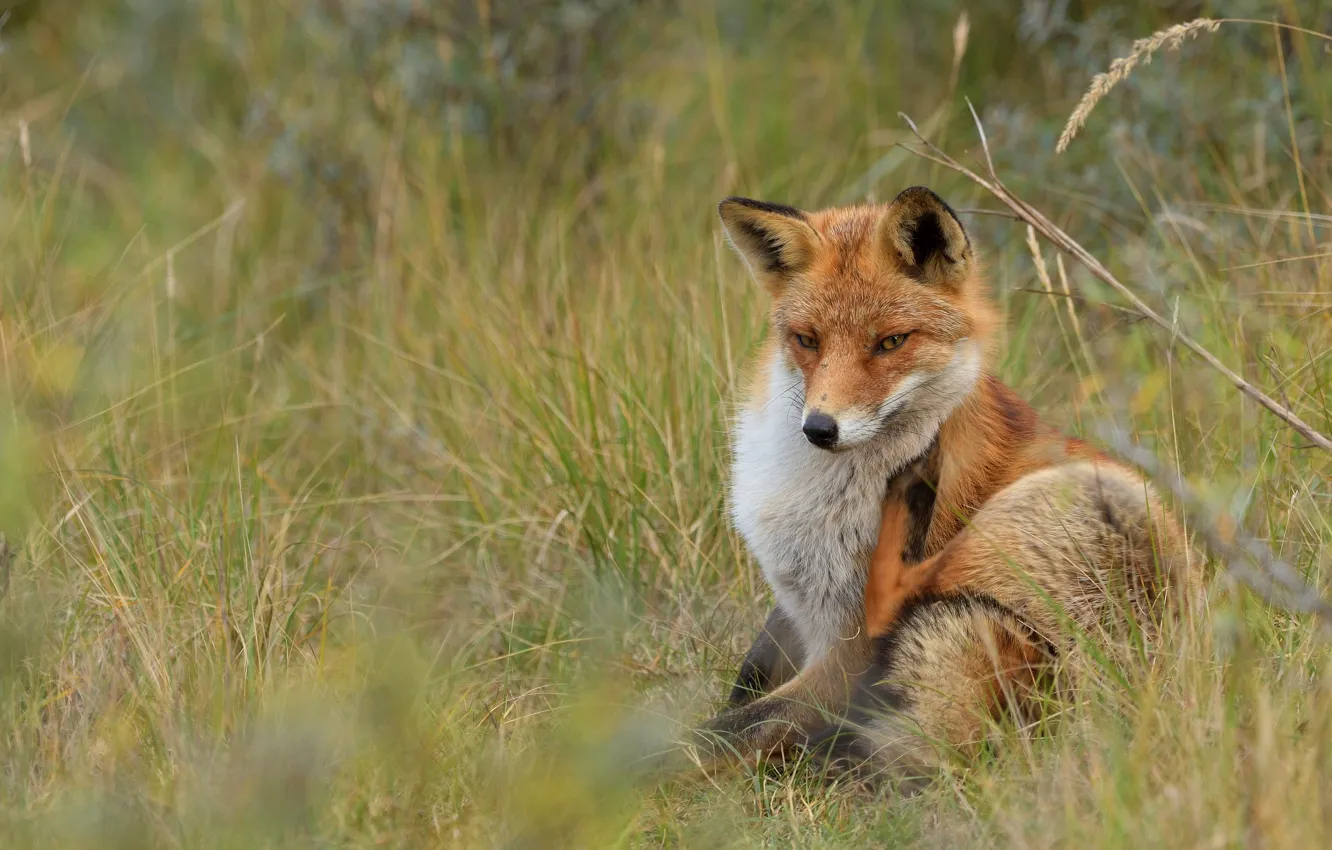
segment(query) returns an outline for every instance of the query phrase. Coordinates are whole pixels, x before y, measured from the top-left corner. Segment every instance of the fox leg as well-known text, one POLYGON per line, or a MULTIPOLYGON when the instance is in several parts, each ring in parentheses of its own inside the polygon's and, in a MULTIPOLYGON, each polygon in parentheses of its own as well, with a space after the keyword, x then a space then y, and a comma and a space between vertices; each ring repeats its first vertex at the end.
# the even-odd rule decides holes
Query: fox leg
POLYGON ((865 593, 866 633, 872 637, 885 633, 909 598, 927 588, 936 576, 942 562, 937 557, 913 566, 907 566, 903 549, 910 513, 906 503, 900 500, 890 500, 885 503, 878 542, 870 564, 865 593))
MULTIPOLYGON (((782 609, 778 608, 765 625, 765 632, 775 636, 770 644, 762 634, 742 666, 740 678, 732 692, 730 707, 704 726, 699 737, 700 749, 717 757, 766 753, 794 743, 804 743, 811 732, 825 728, 829 718, 843 715, 858 680, 869 667, 872 656, 870 639, 880 630, 862 627, 855 635, 840 642, 830 653, 785 682, 767 681, 777 689, 755 700, 750 681, 760 681, 766 664, 771 664, 777 649, 783 650, 783 663, 772 668, 789 676, 795 670, 784 665, 793 659, 802 664, 803 649, 798 655, 790 649, 799 642, 788 619, 778 622, 776 632, 769 630, 782 609)), ((906 559, 921 548, 933 505, 933 490, 921 477, 927 459, 922 459, 888 483, 880 534, 868 577, 865 613, 891 622, 892 614, 919 585, 923 574, 920 567, 906 568, 906 559)))
MULTIPOLYGON (((804 668, 805 653, 788 615, 778 605, 770 615, 752 649, 747 653, 729 699, 729 707, 702 727, 694 740, 708 762, 767 753, 804 740, 810 732, 826 727, 829 718, 842 715, 858 678, 870 667, 870 637, 877 632, 865 628, 835 646, 829 654, 804 668)), ((910 513, 903 499, 891 493, 885 504, 880 537, 870 573, 867 593, 877 594, 872 600, 867 596, 865 611, 885 616, 903 592, 902 537, 910 513)))
POLYGON ((748 760, 757 755, 779 752, 792 745, 806 743, 809 733, 825 728, 830 719, 844 714, 857 681, 869 668, 872 657, 870 640, 862 633, 840 643, 824 657, 806 667, 797 676, 761 698, 728 708, 703 726, 694 736, 694 743, 705 764, 733 760, 748 760))
MULTIPOLYGON (((716 758, 774 751, 793 743, 806 743, 809 733, 825 728, 829 718, 843 715, 858 681, 872 661, 871 639, 879 630, 863 628, 838 644, 828 655, 802 670, 806 656, 790 619, 780 608, 775 609, 746 659, 731 694, 730 707, 704 726, 695 740, 702 752, 716 758), (759 699, 753 697, 765 687, 776 689, 759 699)), ((920 561, 934 505, 934 486, 926 481, 936 475, 937 450, 934 446, 888 482, 879 540, 868 577, 867 593, 877 594, 872 607, 866 602, 864 611, 891 620, 893 611, 928 577, 917 569, 904 569, 906 562, 920 561)))
MULTIPOLYGON (((890 623, 874 645, 875 664, 856 693, 846 720, 823 735, 819 747, 834 767, 853 767, 862 774, 928 777, 949 752, 969 749, 983 738, 988 722, 1007 712, 1028 720, 1040 705, 1038 688, 1053 671, 1052 662, 1071 640, 1065 622, 1084 632, 1122 633, 1129 622, 1147 630, 1176 609, 1185 613, 1200 591, 1197 572, 1187 556, 1182 536, 1156 496, 1141 479, 1118 467, 1082 462, 1031 473, 992 497, 965 528, 928 561, 907 571, 920 570, 921 580, 913 592, 886 595, 890 623)), ((891 577, 893 562, 883 571, 891 577)))
POLYGON ((1038 690, 1052 657, 1052 649, 1032 633, 1014 613, 987 596, 958 594, 938 595, 928 592, 912 597, 900 610, 886 633, 875 641, 876 664, 863 680, 845 720, 830 726, 810 746, 833 773, 850 773, 869 783, 892 777, 908 792, 926 784, 946 759, 976 748, 985 739, 989 723, 1006 712, 1023 722, 1037 715, 1038 690))
POLYGON ((864 596, 866 630, 871 635, 881 634, 890 621, 906 592, 907 572, 902 552, 903 539, 909 514, 903 501, 890 499, 884 503, 880 531, 875 550, 871 558, 864 596))
POLYGON ((933 509, 934 487, 920 477, 923 468, 919 465, 890 482, 888 495, 884 503, 879 536, 870 562, 864 598, 866 630, 871 637, 883 634, 909 597, 928 585, 937 571, 937 560, 910 567, 909 562, 920 561, 933 509))
POLYGON ((744 658, 727 702, 731 707, 743 705, 788 682, 805 662, 805 651, 789 615, 777 604, 768 617, 753 645, 744 658))

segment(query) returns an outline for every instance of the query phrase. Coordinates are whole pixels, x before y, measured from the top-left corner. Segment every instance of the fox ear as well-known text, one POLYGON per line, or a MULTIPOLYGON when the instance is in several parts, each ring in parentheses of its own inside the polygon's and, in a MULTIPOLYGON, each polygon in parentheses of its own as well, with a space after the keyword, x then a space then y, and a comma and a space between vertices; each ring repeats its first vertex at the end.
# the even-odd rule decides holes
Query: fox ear
POLYGON ((808 222, 805 213, 792 207, 730 196, 719 204, 719 215, 732 245, 744 260, 755 278, 773 294, 782 290, 790 275, 808 267, 820 238, 808 222))
POLYGON ((898 260, 908 275, 925 284, 957 287, 965 280, 972 267, 972 252, 968 237, 953 210, 935 193, 923 187, 912 187, 901 192, 882 215, 877 226, 879 250, 898 260))

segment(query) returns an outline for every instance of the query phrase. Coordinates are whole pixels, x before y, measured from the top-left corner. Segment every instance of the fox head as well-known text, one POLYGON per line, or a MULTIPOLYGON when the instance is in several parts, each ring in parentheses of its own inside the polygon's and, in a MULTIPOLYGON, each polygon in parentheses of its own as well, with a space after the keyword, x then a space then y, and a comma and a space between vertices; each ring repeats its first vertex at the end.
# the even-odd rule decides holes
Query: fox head
POLYGON ((970 393, 981 376, 993 314, 977 272, 972 246, 954 211, 931 190, 915 186, 902 192, 890 204, 831 209, 810 214, 790 207, 734 197, 722 201, 718 211, 730 241, 772 300, 769 354, 793 383, 803 383, 802 429, 809 442, 822 449, 841 450, 889 435, 929 444, 941 424, 970 393))

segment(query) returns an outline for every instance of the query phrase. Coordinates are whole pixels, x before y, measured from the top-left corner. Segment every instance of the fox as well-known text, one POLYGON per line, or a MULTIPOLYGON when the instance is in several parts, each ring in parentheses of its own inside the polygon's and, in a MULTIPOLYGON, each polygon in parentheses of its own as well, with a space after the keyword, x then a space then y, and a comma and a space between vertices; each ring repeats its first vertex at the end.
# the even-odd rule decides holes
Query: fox
POLYGON ((1069 648, 1069 625, 1100 634, 1133 621, 1140 629, 1182 609, 1173 600, 1196 597, 1201 581, 1180 524, 1148 480, 1081 439, 1063 435, 995 376, 997 315, 974 247, 956 212, 932 190, 916 185, 890 202, 812 211, 732 196, 717 208, 727 239, 770 300, 767 338, 750 363, 731 431, 730 517, 771 589, 775 604, 740 666, 725 709, 696 731, 697 752, 712 762, 767 757, 797 746, 813 748, 834 765, 904 777, 927 777, 947 750, 977 743, 996 714, 1031 710, 1041 678, 1069 648))

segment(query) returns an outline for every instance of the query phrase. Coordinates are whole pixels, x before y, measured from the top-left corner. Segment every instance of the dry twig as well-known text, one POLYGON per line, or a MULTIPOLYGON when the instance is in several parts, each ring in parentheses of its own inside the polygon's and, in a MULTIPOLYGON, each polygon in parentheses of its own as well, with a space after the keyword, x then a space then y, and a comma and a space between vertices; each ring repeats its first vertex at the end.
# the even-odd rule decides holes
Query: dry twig
POLYGON ((945 153, 922 134, 913 120, 903 113, 898 113, 927 150, 923 151, 904 146, 911 153, 961 174, 985 189, 1010 208, 1022 220, 1088 269, 1093 275, 1113 289, 1141 314, 1169 332, 1171 336, 1223 375, 1242 392, 1284 421, 1315 445, 1332 452, 1332 440, 1304 421, 1295 413, 1243 378, 1171 321, 1163 317, 1120 281, 1089 252, 1042 213, 1012 193, 997 176, 983 126, 969 99, 968 105, 980 138, 989 178, 982 176, 945 153))

